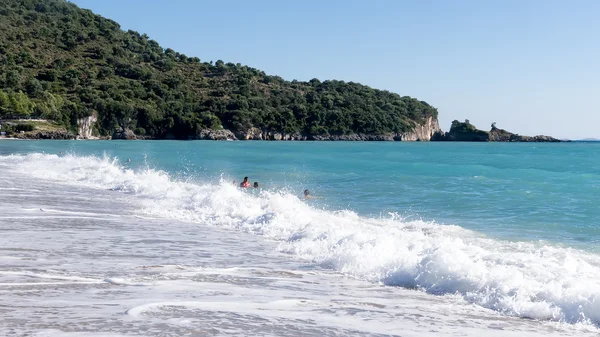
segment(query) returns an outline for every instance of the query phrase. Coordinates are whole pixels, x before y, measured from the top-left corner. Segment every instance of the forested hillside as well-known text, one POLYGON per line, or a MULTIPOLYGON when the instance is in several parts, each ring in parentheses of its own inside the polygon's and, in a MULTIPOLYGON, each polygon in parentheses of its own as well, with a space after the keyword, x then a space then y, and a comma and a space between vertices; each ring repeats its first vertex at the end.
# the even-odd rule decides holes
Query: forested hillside
POLYGON ((75 132, 78 119, 93 115, 98 117, 93 126, 96 135, 112 135, 115 130, 131 129, 138 135, 153 138, 193 138, 205 129, 228 129, 240 134, 254 127, 262 130, 290 134, 317 135, 377 134, 407 132, 430 117, 437 118, 437 110, 425 102, 351 82, 312 80, 308 82, 287 81, 239 63, 209 62, 162 47, 148 36, 134 31, 121 31, 119 24, 62 0, 0 0, 0 117, 33 116, 53 120, 75 132))

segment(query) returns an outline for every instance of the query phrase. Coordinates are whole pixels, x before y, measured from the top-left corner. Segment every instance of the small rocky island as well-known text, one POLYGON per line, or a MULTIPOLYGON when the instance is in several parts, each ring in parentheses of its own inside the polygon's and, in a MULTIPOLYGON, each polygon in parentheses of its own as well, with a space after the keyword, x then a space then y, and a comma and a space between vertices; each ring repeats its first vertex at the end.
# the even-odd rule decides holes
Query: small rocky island
POLYGON ((463 122, 456 120, 454 120, 451 125, 450 132, 437 132, 431 137, 431 141, 452 141, 475 142, 561 142, 561 140, 548 136, 541 135, 533 136, 525 136, 516 134, 496 127, 496 123, 492 123, 490 131, 479 130, 467 120, 463 122))

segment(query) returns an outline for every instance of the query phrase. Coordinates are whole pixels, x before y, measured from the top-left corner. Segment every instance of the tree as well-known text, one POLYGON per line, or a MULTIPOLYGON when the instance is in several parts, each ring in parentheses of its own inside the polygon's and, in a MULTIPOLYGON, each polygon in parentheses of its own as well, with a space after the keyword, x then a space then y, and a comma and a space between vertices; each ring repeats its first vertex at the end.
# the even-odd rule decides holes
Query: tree
POLYGON ((6 87, 13 88, 18 87, 20 83, 20 75, 18 71, 16 70, 11 70, 6 74, 6 78, 5 83, 6 87))
POLYGON ((42 97, 40 103, 36 104, 36 109, 39 115, 46 119, 57 121, 63 120, 62 109, 64 105, 65 101, 62 97, 58 95, 54 95, 46 91, 42 93, 42 97))
POLYGON ((0 116, 7 116, 10 110, 10 104, 9 95, 6 93, 2 91, 0 91, 0 116))
POLYGON ((33 78, 29 78, 25 83, 24 86, 27 93, 30 97, 37 97, 42 93, 43 89, 42 85, 41 84, 37 79, 33 78))
POLYGON ((29 99, 22 91, 17 92, 9 94, 9 108, 11 113, 21 116, 29 116, 33 111, 35 104, 31 101, 29 99))

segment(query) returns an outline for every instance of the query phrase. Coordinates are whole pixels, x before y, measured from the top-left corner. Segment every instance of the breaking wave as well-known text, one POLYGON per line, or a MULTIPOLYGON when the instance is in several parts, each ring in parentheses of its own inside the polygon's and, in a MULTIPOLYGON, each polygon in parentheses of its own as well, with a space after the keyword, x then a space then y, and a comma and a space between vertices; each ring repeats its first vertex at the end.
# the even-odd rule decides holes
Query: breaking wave
POLYGON ((459 295, 469 302, 509 315, 527 318, 600 326, 600 256, 573 249, 549 245, 539 242, 514 242, 495 240, 457 226, 450 226, 420 221, 406 221, 394 215, 384 219, 363 217, 351 211, 332 211, 315 208, 289 191, 264 191, 254 194, 243 191, 223 181, 203 184, 178 181, 165 172, 151 169, 132 170, 120 165, 117 159, 69 155, 62 157, 44 154, 2 156, 0 164, 36 178, 100 189, 109 189, 132 194, 141 214, 248 232, 279 242, 279 249, 294 256, 357 278, 389 285, 416 289, 437 295, 459 295))

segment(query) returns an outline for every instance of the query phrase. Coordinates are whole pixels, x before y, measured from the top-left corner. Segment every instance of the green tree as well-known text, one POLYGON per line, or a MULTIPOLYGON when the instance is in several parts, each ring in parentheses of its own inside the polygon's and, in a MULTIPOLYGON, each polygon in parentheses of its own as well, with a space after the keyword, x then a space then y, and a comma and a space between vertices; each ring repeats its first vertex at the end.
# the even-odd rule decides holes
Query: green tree
POLYGON ((6 73, 5 86, 11 88, 15 88, 19 86, 20 82, 20 75, 18 71, 16 70, 11 70, 6 73))
POLYGON ((42 97, 40 101, 36 106, 37 111, 40 116, 46 119, 57 121, 62 121, 63 119, 62 109, 65 102, 63 98, 59 95, 55 95, 47 91, 42 93, 42 97))
POLYGON ((25 82, 24 87, 29 97, 39 97, 43 91, 43 89, 42 85, 39 80, 38 80, 34 78, 30 78, 25 82))
POLYGON ((21 91, 9 94, 9 106, 10 112, 19 116, 28 116, 32 113, 34 108, 35 108, 35 104, 21 91))
POLYGON ((9 95, 6 93, 2 91, 0 91, 0 116, 5 116, 9 114, 10 109, 10 105, 11 103, 9 99, 9 95))

